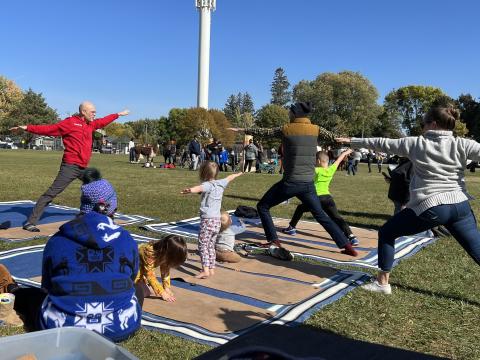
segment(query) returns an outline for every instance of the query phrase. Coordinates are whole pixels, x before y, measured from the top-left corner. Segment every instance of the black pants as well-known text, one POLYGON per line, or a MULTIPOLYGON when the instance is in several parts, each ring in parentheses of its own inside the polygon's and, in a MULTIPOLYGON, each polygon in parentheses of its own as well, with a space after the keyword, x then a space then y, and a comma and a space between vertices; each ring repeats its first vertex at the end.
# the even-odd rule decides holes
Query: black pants
MULTIPOLYGON (((331 195, 322 195, 318 197, 319 201, 322 208, 325 212, 340 228, 344 234, 348 237, 352 235, 352 231, 348 225, 339 213, 333 198, 331 195)), ((310 212, 310 209, 306 205, 302 203, 296 209, 290 223, 291 227, 296 227, 299 221, 305 212, 310 212)))
MULTIPOLYGON (((30 287, 20 288, 20 287, 12 291, 15 297, 14 309, 23 321, 26 332, 41 330, 39 322, 39 318, 42 304, 48 293, 43 289, 30 287)), ((135 294, 141 307, 143 307, 144 299, 144 295, 142 287, 138 284, 135 284, 135 294)))
POLYGON ((252 168, 253 162, 256 160, 245 160, 244 171, 245 173, 247 170, 247 166, 248 168, 248 172, 252 171, 251 170, 251 166, 252 168))
POLYGON ((222 171, 226 172, 228 171, 227 167, 227 163, 220 163, 219 166, 219 170, 222 171))
POLYGON ((81 179, 84 171, 84 168, 77 165, 71 164, 62 163, 60 167, 59 171, 54 181, 50 187, 38 200, 31 214, 28 219, 29 223, 36 225, 44 211, 45 207, 49 205, 54 198, 66 189, 68 185, 76 179, 81 179))

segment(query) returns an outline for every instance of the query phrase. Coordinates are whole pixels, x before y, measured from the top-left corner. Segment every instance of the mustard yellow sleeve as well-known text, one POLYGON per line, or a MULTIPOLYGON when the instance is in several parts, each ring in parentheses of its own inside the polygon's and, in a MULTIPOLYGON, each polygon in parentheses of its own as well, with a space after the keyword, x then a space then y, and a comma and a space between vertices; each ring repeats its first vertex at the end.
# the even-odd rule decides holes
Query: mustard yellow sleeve
POLYGON ((153 257, 153 251, 150 244, 140 246, 139 250, 140 264, 140 274, 139 278, 144 280, 147 284, 151 286, 156 295, 159 296, 164 292, 164 288, 157 278, 155 272, 155 260, 153 257))

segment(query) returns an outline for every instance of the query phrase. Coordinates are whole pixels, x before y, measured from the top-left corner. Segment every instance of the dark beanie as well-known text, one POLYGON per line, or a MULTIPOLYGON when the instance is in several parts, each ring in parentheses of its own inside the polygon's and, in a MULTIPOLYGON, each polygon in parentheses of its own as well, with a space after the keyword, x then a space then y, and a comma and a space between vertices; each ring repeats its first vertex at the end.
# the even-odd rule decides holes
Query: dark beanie
POLYGON ((312 112, 312 107, 311 102, 299 102, 294 104, 290 105, 290 110, 293 114, 295 118, 300 118, 305 117, 312 112))

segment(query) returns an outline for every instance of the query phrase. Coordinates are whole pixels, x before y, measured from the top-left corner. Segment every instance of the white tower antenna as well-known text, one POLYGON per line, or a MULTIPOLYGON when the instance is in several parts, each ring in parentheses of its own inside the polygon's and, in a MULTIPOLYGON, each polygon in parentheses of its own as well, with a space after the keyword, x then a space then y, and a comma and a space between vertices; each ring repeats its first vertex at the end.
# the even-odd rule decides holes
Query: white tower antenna
POLYGON ((200 16, 199 52, 198 71, 198 80, 197 107, 208 109, 209 78, 210 47, 211 12, 216 9, 216 0, 196 0, 196 6, 199 10, 200 16))

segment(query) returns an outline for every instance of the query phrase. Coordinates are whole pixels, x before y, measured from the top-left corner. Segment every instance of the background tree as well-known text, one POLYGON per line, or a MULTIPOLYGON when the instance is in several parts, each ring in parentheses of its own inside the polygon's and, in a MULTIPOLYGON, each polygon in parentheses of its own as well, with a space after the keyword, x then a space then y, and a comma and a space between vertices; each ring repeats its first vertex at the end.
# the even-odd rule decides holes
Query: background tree
POLYGON ((438 105, 445 105, 452 100, 439 88, 428 86, 420 86, 412 85, 410 86, 402 87, 392 91, 385 97, 384 107, 389 115, 394 117, 398 116, 407 135, 417 135, 421 134, 420 121, 433 104, 438 105))
POLYGON ((379 137, 398 138, 402 136, 403 134, 401 130, 401 126, 400 119, 396 116, 390 116, 384 109, 378 117, 377 120, 373 125, 371 134, 368 136, 379 137))
MULTIPOLYGON (((33 124, 49 124, 59 122, 59 117, 56 111, 49 106, 48 105, 41 93, 37 93, 30 89, 24 93, 22 98, 11 111, 6 120, 6 124, 8 127, 20 125, 33 124)), ((25 132, 21 134, 26 144, 30 143, 34 136, 32 133, 25 132)))
POLYGON ((224 146, 228 146, 229 147, 233 145, 235 137, 235 135, 232 131, 226 130, 232 126, 228 120, 223 112, 219 110, 212 109, 208 111, 212 116, 213 125, 211 126, 212 136, 220 140, 224 146))
POLYGON ((372 131, 374 125, 382 109, 377 103, 378 93, 375 87, 364 77, 360 73, 348 71, 337 73, 324 73, 320 75, 313 81, 308 81, 304 80, 300 82, 294 87, 293 94, 294 101, 308 101, 312 102, 314 108, 311 117, 312 122, 328 129, 344 135, 353 136, 368 136, 372 131))
POLYGON ((21 89, 12 81, 0 75, 0 131, 3 133, 8 133, 8 129, 11 127, 11 123, 6 121, 7 118, 11 119, 10 114, 18 105, 23 98, 24 94, 23 94, 21 89))
POLYGON ((230 95, 227 101, 223 110, 226 117, 229 121, 234 127, 243 127, 245 123, 251 123, 255 112, 254 105, 251 95, 246 91, 243 95, 240 91, 237 95, 230 95))
MULTIPOLYGON (((272 128, 281 126, 289 122, 289 111, 283 107, 279 105, 271 104, 267 104, 257 111, 255 124, 259 127, 266 128, 272 128)), ((263 139, 263 143, 268 144, 269 147, 276 147, 280 144, 280 139, 273 139, 263 139)))
POLYGON ((292 93, 289 90, 290 84, 284 71, 281 67, 275 70, 273 81, 271 85, 271 93, 272 97, 270 103, 274 105, 277 105, 282 107, 286 107, 291 100, 292 93))
POLYGON ((480 141, 480 103, 475 100, 470 94, 461 94, 457 100, 456 104, 458 108, 461 112, 461 119, 465 124, 470 134, 476 141, 480 141))

